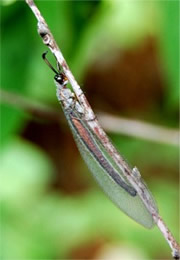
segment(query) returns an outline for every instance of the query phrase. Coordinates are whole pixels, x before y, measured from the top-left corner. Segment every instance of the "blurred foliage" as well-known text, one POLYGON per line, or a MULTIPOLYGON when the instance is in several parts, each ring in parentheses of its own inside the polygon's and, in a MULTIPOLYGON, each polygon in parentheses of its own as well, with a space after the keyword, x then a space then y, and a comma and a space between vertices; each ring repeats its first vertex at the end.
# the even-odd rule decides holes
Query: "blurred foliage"
MULTIPOLYGON (((50 162, 42 152, 32 145, 18 139, 11 142, 2 153, 1 160, 1 172, 3 176, 1 184, 2 214, 3 240, 3 251, 0 253, 7 259, 14 258, 23 259, 27 256, 32 259, 57 258, 64 258, 72 248, 79 245, 85 241, 94 240, 100 237, 104 237, 109 240, 129 241, 146 248, 150 253, 153 247, 152 253, 158 252, 160 244, 167 252, 169 249, 164 246, 164 242, 158 230, 150 231, 146 230, 124 215, 108 200, 104 197, 103 193, 98 190, 90 190, 86 193, 77 195, 73 197, 54 192, 49 193, 47 188, 49 177, 49 173, 53 168, 50 162), (146 242, 151 240, 151 244, 146 242), (156 236, 156 241, 153 237, 156 236), (17 162, 24 162, 17 164, 17 162)), ((156 180, 154 189, 157 199, 167 202, 161 206, 162 213, 169 212, 166 217, 169 224, 174 232, 176 228, 177 216, 171 212, 178 206, 175 203, 177 195, 173 184, 156 180)), ((178 230, 175 231, 177 236, 178 230)))
MULTIPOLYGON (((3 259, 95 259, 98 254, 107 244, 126 245, 131 249, 131 245, 139 250, 146 259, 170 259, 170 250, 157 228, 150 231, 143 228, 121 213, 105 196, 96 185, 90 176, 82 161, 78 156, 72 140, 69 136, 69 129, 63 125, 59 126, 48 121, 28 117, 26 113, 3 103, 1 107, 1 156, 0 160, 1 182, 1 218, 2 236, 0 256, 3 259), (91 245, 96 245, 96 241, 101 241, 95 250, 91 245)), ((179 75, 179 1, 130 1, 122 0, 120 1, 36 1, 54 35, 70 67, 85 91, 90 92, 87 86, 90 81, 93 90, 93 82, 98 82, 100 91, 89 97, 90 102, 102 110, 108 110, 127 116, 133 116, 170 126, 178 126, 179 75), (144 88, 148 97, 141 95, 141 81, 135 75, 141 73, 138 62, 141 58, 146 61, 141 65, 147 67, 146 78, 142 71, 141 79, 147 79, 149 89, 144 88), (154 48, 147 47, 147 51, 139 52, 145 41, 153 40, 154 48), (154 67, 162 83, 156 83, 153 77, 154 67), (127 97, 131 95, 135 96, 136 102, 131 106, 127 97), (146 66, 147 54, 156 58, 146 66), (118 75, 123 75, 123 81, 117 82, 118 75), (111 87, 105 84, 108 78, 112 83, 111 87), (111 91, 112 102, 106 102, 110 96, 111 91), (118 103, 112 101, 120 96, 118 103), (127 79, 132 79, 129 87, 127 79), (154 91, 152 87, 157 88, 158 94, 154 91), (135 71, 132 75, 128 71, 135 71)), ((24 2, 3 0, 1 6, 1 88, 53 106, 57 105, 52 73, 43 62, 41 55, 46 49, 36 31, 36 21, 31 11, 24 2)), ((117 135, 111 135, 112 140, 128 161, 139 168, 156 198, 162 215, 175 236, 178 237, 178 149, 170 146, 151 143, 117 135)), ((53 57, 49 53, 48 58, 55 64, 53 57)))
POLYGON ((166 94, 168 109, 172 109, 176 110, 176 109, 179 104, 179 70, 180 72, 179 63, 179 44, 180 46, 179 38, 180 40, 179 34, 180 30, 179 19, 179 1, 175 1, 171 2, 166 0, 164 3, 159 3, 162 10, 161 15, 161 24, 160 28, 161 28, 159 35, 159 50, 162 56, 162 61, 164 72, 167 73, 167 79, 168 86, 166 94))

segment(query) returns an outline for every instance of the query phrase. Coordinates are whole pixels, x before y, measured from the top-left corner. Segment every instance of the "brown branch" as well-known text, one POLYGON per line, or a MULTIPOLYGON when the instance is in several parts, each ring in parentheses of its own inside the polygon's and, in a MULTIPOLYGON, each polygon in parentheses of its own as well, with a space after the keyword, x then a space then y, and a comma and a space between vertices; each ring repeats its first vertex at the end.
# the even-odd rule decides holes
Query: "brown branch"
POLYGON ((99 120, 102 125, 108 132, 115 133, 120 133, 125 135, 139 138, 150 141, 178 146, 179 144, 178 139, 179 141, 179 134, 180 134, 178 130, 170 128, 160 126, 138 120, 124 118, 111 115, 104 113, 99 113, 98 116, 99 120))
MULTIPOLYGON (((105 130, 111 133, 121 134, 150 141, 178 146, 179 131, 175 129, 172 129, 148 123, 143 122, 138 120, 130 119, 119 117, 105 113, 100 112, 97 114, 100 122, 105 130)), ((31 114, 36 117, 44 118, 45 119, 58 121, 62 123, 66 123, 65 122, 60 115, 60 110, 44 104, 19 95, 15 93, 9 92, 5 90, 1 89, 0 92, 0 103, 8 104, 16 108, 21 109, 31 114)))
POLYGON ((50 120, 54 120, 58 121, 62 119, 60 119, 59 110, 56 109, 50 106, 43 104, 38 101, 30 100, 30 99, 23 96, 17 95, 19 94, 14 93, 1 89, 0 90, 0 102, 6 104, 10 105, 16 108, 21 109, 33 115, 33 116, 38 117, 44 118, 50 120))

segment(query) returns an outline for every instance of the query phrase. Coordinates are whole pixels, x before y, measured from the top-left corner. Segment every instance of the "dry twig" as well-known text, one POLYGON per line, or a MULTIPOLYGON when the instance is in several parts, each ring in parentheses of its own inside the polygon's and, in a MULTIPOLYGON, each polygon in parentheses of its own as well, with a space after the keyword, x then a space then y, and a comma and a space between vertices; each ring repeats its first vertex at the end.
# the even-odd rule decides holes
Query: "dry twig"
POLYGON ((96 136, 100 139, 102 144, 112 157, 117 164, 121 170, 124 177, 128 178, 129 183, 134 187, 144 204, 150 213, 156 224, 164 236, 172 250, 172 254, 175 259, 179 259, 180 255, 180 248, 172 235, 165 224, 151 201, 149 196, 149 192, 147 191, 146 186, 141 180, 140 175, 137 169, 132 170, 119 154, 112 144, 110 143, 108 138, 103 130, 99 124, 88 102, 81 89, 70 70, 56 42, 39 10, 32 0, 26 0, 27 3, 32 10, 38 21, 38 32, 42 39, 45 45, 47 45, 56 58, 58 62, 62 68, 72 87, 79 103, 83 107, 84 113, 84 118, 89 126, 96 136))

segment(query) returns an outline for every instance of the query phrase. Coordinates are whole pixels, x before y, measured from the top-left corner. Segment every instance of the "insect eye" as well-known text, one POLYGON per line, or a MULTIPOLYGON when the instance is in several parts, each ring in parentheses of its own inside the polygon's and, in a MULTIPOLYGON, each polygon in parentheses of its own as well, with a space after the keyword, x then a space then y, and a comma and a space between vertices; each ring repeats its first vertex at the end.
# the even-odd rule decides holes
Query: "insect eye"
POLYGON ((63 79, 61 75, 60 74, 56 74, 54 78, 58 83, 62 85, 63 83, 63 79))

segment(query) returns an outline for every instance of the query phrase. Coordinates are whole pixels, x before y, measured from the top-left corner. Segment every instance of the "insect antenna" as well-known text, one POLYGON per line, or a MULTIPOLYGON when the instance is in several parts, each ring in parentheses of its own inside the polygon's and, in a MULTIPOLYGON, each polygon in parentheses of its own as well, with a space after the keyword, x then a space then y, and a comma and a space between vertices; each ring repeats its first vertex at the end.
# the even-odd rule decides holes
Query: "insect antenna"
MULTIPOLYGON (((48 51, 44 52, 44 54, 43 52, 42 57, 45 62, 51 69, 56 75, 59 75, 59 72, 54 69, 54 68, 47 59, 46 56, 48 52, 48 51)), ((59 65, 58 68, 59 70, 59 65)))

